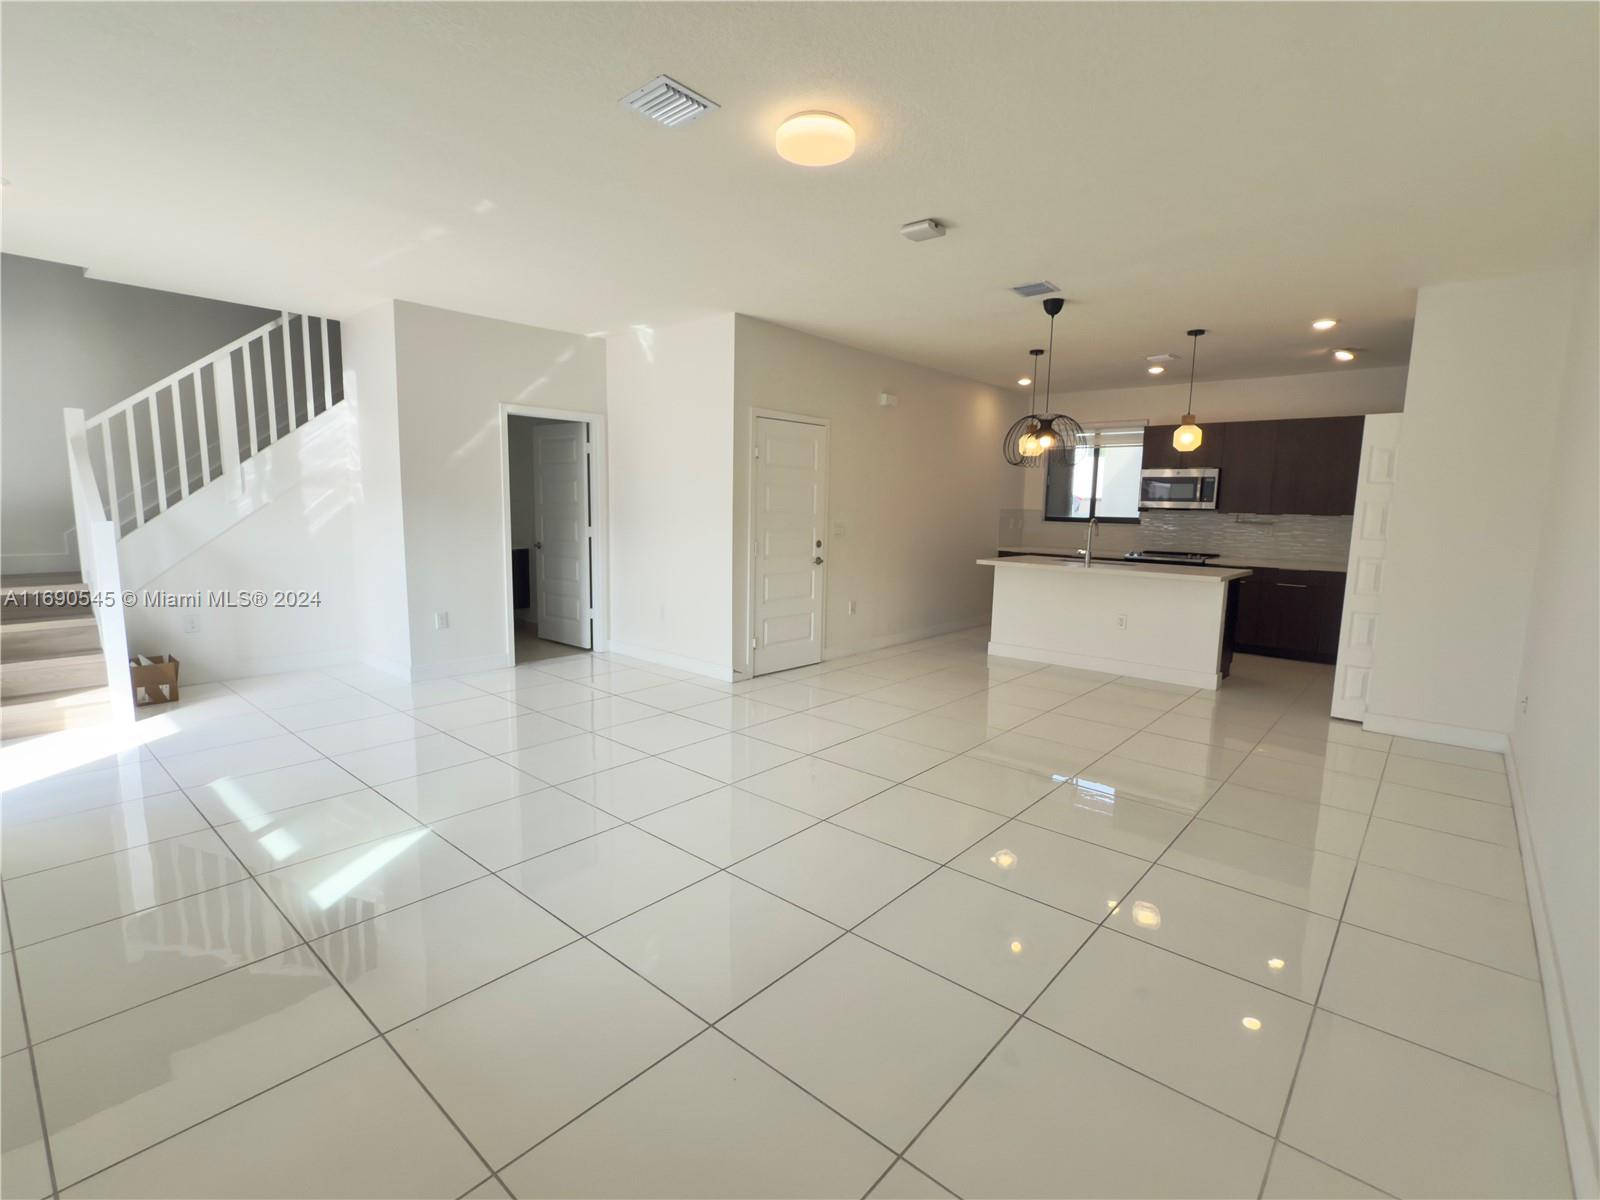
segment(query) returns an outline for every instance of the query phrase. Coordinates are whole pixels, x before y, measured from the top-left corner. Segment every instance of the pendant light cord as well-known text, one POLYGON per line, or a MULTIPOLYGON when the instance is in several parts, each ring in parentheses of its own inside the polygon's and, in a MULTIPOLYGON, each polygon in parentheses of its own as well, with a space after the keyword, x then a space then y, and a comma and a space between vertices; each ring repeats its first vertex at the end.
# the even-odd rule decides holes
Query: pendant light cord
POLYGON ((1050 318, 1050 328, 1048 345, 1049 349, 1047 365, 1046 408, 1050 408, 1051 386, 1051 381, 1053 370, 1053 342, 1055 314, 1051 313, 1050 318))
POLYGON ((1196 367, 1197 363, 1198 334, 1191 333, 1192 342, 1191 359, 1191 377, 1189 383, 1189 392, 1187 410, 1187 415, 1192 417, 1193 411, 1193 393, 1196 367))

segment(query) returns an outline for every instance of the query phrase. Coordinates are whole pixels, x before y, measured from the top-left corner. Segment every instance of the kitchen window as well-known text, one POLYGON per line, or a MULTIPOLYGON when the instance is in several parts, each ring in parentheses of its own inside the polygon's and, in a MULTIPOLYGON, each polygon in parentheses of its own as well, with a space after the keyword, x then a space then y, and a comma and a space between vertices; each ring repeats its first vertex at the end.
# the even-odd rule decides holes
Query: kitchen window
POLYGON ((1138 523, 1144 428, 1116 428, 1088 429, 1089 443, 1078 447, 1066 461, 1048 461, 1044 518, 1053 521, 1100 521, 1138 523))

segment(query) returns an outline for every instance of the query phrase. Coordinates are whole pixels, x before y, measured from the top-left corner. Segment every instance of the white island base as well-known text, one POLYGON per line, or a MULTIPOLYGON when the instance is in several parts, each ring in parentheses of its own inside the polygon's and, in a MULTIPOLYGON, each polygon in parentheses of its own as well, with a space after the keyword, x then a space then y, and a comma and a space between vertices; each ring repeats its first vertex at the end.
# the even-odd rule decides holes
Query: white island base
POLYGON ((1088 568, 1083 562, 1025 555, 976 560, 995 569, 989 654, 1033 662, 1074 667, 1212 690, 1221 684, 1229 582, 1251 575, 1247 569, 1096 562, 1088 568))

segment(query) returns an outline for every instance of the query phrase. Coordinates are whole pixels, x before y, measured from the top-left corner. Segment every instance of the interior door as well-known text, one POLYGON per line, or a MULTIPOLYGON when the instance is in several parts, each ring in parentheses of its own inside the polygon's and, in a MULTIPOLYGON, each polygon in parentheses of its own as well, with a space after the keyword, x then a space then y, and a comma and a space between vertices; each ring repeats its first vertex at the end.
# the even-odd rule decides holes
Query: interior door
POLYGON ((534 596, 538 637, 586 649, 592 647, 590 465, 586 423, 578 422, 540 422, 534 430, 534 596))
POLYGON ((824 599, 827 453, 826 427, 796 420, 756 417, 753 469, 754 520, 752 673, 763 674, 821 662, 824 599))
POLYGON ((1336 717, 1361 721, 1366 713, 1368 687, 1381 608, 1381 595, 1395 475, 1396 452, 1402 419, 1402 414, 1367 415, 1365 421, 1339 640, 1331 714, 1336 717))

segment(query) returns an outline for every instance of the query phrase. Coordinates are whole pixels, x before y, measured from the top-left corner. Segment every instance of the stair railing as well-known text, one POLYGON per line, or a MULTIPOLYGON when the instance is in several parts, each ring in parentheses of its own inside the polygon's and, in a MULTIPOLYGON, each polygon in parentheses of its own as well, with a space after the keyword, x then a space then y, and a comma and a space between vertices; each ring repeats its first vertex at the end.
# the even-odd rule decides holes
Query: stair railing
POLYGON ((202 488, 225 478, 236 492, 242 487, 239 466, 343 399, 331 353, 339 341, 335 322, 285 311, 278 317, 84 421, 93 479, 103 480, 111 524, 120 539, 202 488))
POLYGON ((81 409, 65 409, 64 413, 70 481, 81 575, 89 594, 105 664, 112 716, 116 723, 132 722, 134 708, 120 570, 117 553, 118 533, 115 525, 106 516, 95 480, 86 434, 86 423, 81 409))

